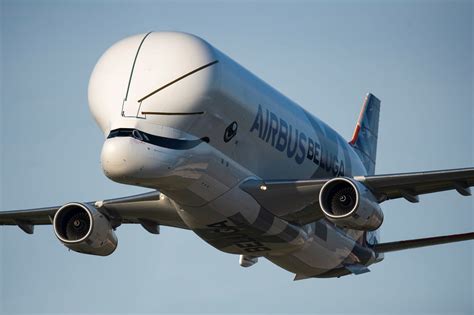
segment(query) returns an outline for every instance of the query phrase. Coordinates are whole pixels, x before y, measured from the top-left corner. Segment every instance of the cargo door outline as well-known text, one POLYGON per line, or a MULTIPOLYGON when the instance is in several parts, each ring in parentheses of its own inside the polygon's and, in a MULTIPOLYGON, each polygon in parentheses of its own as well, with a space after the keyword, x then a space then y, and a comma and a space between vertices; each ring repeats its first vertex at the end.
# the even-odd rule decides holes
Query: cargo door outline
POLYGON ((141 104, 141 100, 134 100, 128 99, 131 83, 133 78, 134 70, 141 48, 145 40, 152 32, 148 32, 143 38, 140 43, 137 50, 132 66, 128 83, 126 93, 124 99, 122 103, 121 112, 122 117, 133 118, 147 118, 139 115, 141 104))

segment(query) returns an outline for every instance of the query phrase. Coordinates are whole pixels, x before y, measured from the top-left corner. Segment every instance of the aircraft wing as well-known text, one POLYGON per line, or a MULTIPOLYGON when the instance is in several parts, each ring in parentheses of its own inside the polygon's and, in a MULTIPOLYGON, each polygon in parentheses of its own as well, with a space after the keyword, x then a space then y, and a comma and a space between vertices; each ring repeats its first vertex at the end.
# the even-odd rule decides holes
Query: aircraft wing
MULTIPOLYGON (((133 223, 140 224, 148 231, 153 233, 155 230, 153 226, 162 225, 186 229, 188 228, 178 215, 175 207, 171 201, 165 196, 156 191, 122 198, 111 199, 85 203, 95 207, 101 212, 109 218, 113 226, 116 227, 123 223, 133 223)), ((61 206, 50 207, 24 210, 4 211, 0 211, 0 225, 17 225, 28 234, 32 234, 35 225, 44 225, 51 224, 54 216, 56 212, 61 206)))
POLYGON ((383 175, 367 176, 358 176, 354 178, 369 187, 375 195, 379 197, 381 201, 386 200, 400 198, 404 198, 411 202, 418 202, 418 195, 443 191, 450 190, 456 190, 462 195, 467 196, 471 195, 469 187, 474 186, 474 168, 466 168, 462 169, 443 170, 424 172, 383 175))
MULTIPOLYGON (((318 198, 320 190, 329 179, 303 180, 265 180, 251 179, 242 183, 240 187, 254 198, 260 205, 279 217, 302 224, 313 222, 324 217, 320 207, 318 198)), ((357 176, 353 178, 368 187, 380 202, 391 199, 404 198, 411 202, 419 202, 418 195, 449 190, 455 190, 466 197, 471 194, 469 187, 474 186, 474 168, 457 169, 410 173, 404 173, 383 175, 357 176)))

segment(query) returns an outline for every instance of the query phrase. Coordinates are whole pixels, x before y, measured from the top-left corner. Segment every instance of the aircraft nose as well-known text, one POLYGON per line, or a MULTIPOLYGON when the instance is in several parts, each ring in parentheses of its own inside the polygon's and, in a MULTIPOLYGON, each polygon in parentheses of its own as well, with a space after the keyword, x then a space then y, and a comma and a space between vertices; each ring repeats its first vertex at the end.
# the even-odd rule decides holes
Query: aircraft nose
POLYGON ((142 156, 140 148, 140 144, 136 143, 137 140, 127 137, 110 138, 106 140, 103 146, 101 154, 101 162, 103 171, 107 177, 114 181, 119 182, 127 183, 139 177, 144 167, 145 157, 142 156))

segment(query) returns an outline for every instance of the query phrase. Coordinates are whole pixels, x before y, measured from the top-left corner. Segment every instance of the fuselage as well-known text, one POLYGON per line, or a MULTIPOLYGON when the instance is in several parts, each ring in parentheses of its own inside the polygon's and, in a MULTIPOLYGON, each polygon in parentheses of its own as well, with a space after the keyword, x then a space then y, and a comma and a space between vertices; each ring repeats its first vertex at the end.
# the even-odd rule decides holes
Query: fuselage
POLYGON ((302 226, 285 221, 263 208, 249 195, 239 188, 239 184, 250 178, 265 179, 309 179, 364 175, 366 171, 359 158, 352 148, 337 132, 202 39, 189 34, 173 32, 155 32, 127 38, 115 44, 100 59, 91 77, 89 88, 90 109, 106 138, 101 157, 104 174, 116 182, 157 189, 173 200, 179 215, 189 228, 207 242, 220 250, 230 253, 265 257, 280 266, 301 276, 338 276, 348 273, 342 266, 355 263, 367 265, 377 261, 374 253, 365 246, 364 232, 339 228, 324 219, 302 226))

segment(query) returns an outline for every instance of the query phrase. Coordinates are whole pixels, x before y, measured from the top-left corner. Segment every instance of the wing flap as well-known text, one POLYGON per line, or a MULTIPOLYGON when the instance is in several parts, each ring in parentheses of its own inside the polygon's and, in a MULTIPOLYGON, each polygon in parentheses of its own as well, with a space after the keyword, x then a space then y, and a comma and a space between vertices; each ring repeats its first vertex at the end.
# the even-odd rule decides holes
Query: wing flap
POLYGON ((380 243, 373 246, 374 251, 378 253, 383 253, 403 250, 422 247, 438 245, 450 243, 470 240, 474 239, 474 232, 469 233, 459 234, 417 239, 400 241, 385 243, 380 243))

